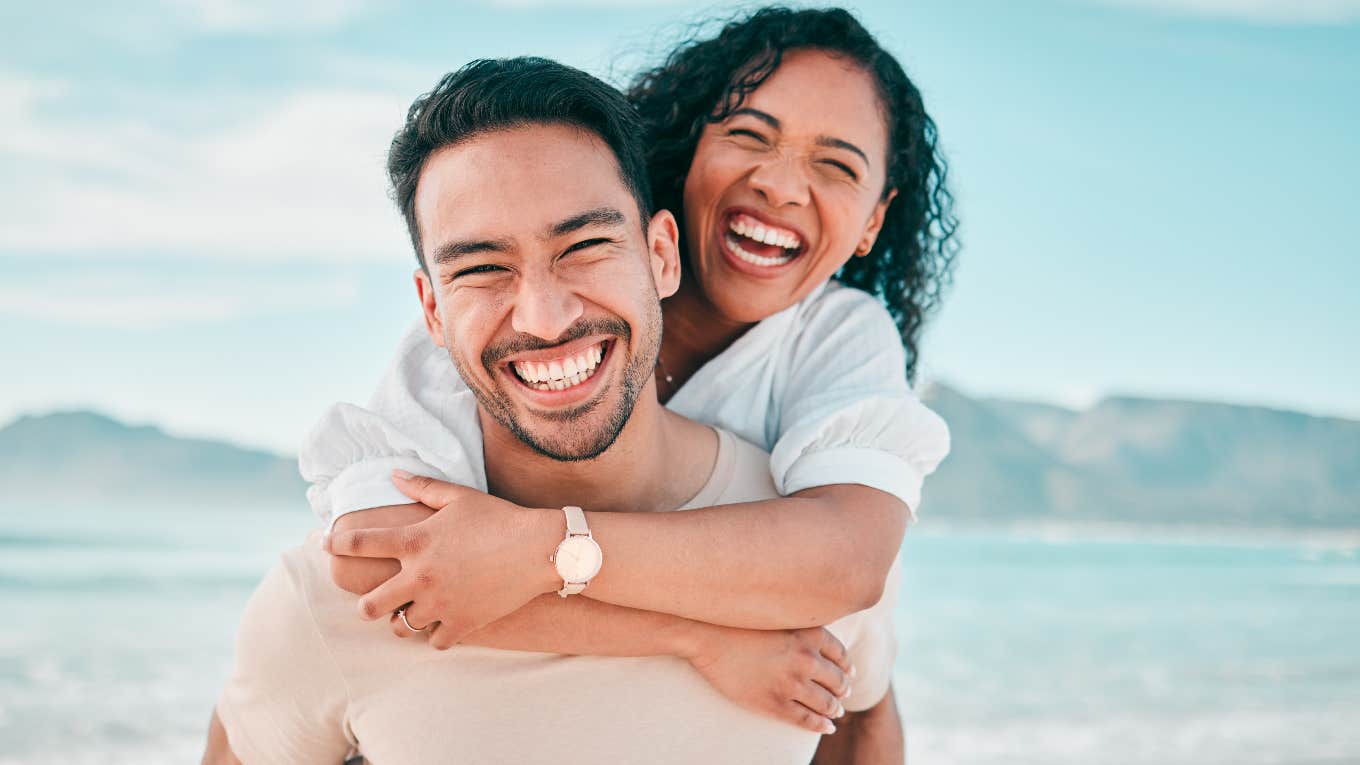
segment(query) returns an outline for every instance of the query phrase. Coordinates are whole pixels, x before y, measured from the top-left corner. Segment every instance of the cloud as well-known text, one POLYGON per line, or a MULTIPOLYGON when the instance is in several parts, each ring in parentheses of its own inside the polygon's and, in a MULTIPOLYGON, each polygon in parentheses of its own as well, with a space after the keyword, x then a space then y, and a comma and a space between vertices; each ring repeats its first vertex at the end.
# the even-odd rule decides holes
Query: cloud
POLYGON ((290 0, 284 3, 273 0, 173 0, 170 5, 178 10, 198 29, 211 32, 281 32, 314 31, 339 26, 359 16, 374 3, 363 0, 290 0))
MULTIPOLYGON (((216 120, 196 129, 170 125, 134 110, 97 119, 62 107, 75 93, 71 83, 0 74, 0 118, 8 127, 0 136, 0 171, 7 177, 0 189, 0 251, 11 255, 139 253, 173 252, 184 257, 277 260, 281 259, 378 260, 409 256, 404 228, 386 193, 385 150, 411 98, 380 90, 316 89, 255 98, 248 106, 223 107, 216 120)), ((212 93, 194 96, 212 103, 212 93)))
POLYGON ((1192 16, 1233 19, 1264 24, 1284 24, 1321 25, 1342 24, 1360 20, 1360 0, 1094 0, 1103 4, 1142 8, 1192 16))
POLYGON ((192 274, 178 268, 173 275, 163 268, 111 267, 83 268, 72 274, 64 270, 29 276, 7 274, 0 286, 0 315, 71 325, 132 330, 152 330, 172 326, 219 323, 259 316, 305 313, 351 305, 359 298, 359 285, 353 276, 322 275, 306 272, 291 276, 237 271, 233 273, 192 274))

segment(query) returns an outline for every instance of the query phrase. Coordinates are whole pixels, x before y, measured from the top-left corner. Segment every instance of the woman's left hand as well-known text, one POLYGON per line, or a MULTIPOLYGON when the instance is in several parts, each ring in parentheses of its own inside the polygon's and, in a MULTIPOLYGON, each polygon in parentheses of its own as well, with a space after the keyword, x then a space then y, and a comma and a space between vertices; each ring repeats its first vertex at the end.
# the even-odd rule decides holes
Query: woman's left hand
POLYGON ((430 644, 439 649, 451 648, 469 634, 515 611, 537 596, 557 589, 561 584, 549 559, 566 531, 560 511, 528 509, 461 485, 394 472, 394 485, 410 498, 437 511, 425 521, 400 528, 359 529, 331 534, 328 547, 331 554, 370 558, 394 558, 401 562, 401 572, 360 599, 358 612, 366 620, 388 618, 403 605, 407 621, 415 628, 430 626, 430 644))

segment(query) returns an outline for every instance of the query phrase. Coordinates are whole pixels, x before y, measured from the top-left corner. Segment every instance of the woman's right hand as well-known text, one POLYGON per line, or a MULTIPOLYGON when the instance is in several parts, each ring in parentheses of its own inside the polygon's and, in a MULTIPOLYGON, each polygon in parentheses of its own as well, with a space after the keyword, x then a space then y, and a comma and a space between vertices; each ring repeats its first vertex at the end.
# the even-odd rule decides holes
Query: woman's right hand
MULTIPOLYGON (((394 559, 367 558, 336 555, 331 555, 331 577, 337 587, 357 595, 365 595, 401 571, 400 563, 394 559)), ((332 534, 355 529, 370 528, 387 528, 416 524, 428 518, 433 511, 417 502, 412 504, 378 507, 346 514, 337 519, 331 531, 332 534)))
POLYGON ((854 671, 844 645, 823 627, 783 630, 751 630, 707 625, 688 660, 705 679, 725 696, 744 707, 820 734, 831 734, 836 730, 832 720, 845 714, 841 701, 849 694, 854 671))

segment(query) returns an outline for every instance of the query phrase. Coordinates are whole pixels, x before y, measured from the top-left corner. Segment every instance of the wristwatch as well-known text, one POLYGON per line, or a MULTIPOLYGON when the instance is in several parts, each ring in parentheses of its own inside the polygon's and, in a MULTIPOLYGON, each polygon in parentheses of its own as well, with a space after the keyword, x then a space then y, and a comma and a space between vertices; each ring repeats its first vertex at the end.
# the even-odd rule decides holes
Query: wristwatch
POLYGON ((592 537, 584 513, 580 507, 568 506, 563 508, 567 527, 566 535, 550 559, 555 565, 558 574, 563 580, 565 586, 557 593, 564 598, 581 592, 602 567, 602 550, 592 537))

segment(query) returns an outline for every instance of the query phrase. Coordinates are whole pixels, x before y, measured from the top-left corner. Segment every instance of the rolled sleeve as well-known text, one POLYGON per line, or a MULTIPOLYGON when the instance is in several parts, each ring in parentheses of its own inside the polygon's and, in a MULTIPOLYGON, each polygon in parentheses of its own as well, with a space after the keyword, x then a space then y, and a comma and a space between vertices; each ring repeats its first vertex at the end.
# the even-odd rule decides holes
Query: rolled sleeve
POLYGON ((948 427, 941 418, 911 394, 900 397, 878 397, 857 402, 830 413, 809 413, 777 443, 771 457, 772 472, 781 494, 788 495, 811 487, 849 483, 865 485, 896 496, 908 507, 913 521, 920 505, 923 483, 949 452, 950 442, 948 427))

